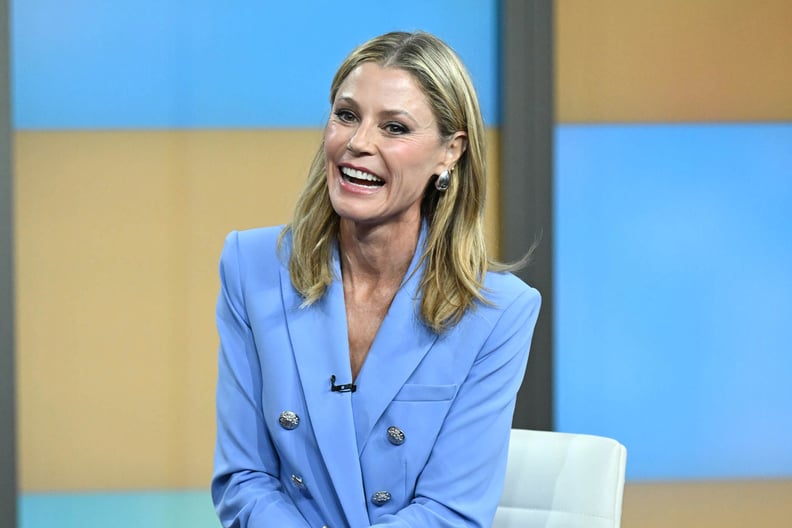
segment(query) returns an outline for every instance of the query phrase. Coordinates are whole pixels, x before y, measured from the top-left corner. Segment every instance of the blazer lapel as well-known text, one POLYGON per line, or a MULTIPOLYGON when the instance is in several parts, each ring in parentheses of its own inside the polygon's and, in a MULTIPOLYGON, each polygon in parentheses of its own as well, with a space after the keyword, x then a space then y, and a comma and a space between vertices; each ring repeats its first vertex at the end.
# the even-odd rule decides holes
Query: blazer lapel
MULTIPOLYGON (((281 286, 287 322, 295 359, 301 382, 306 406, 320 452, 350 526, 368 526, 369 522, 356 441, 354 420, 350 393, 331 392, 330 375, 336 375, 338 384, 351 383, 346 317, 342 285, 337 280, 332 283, 321 300, 311 306, 301 308, 302 299, 292 286, 287 268, 281 267, 281 286)), ((340 278, 340 271, 336 261, 336 272, 340 278)))
POLYGON ((426 229, 423 225, 414 257, 406 276, 406 280, 399 289, 385 318, 382 323, 358 377, 358 391, 354 400, 358 450, 361 454, 375 424, 438 338, 437 334, 422 322, 419 312, 419 288, 423 267, 418 266, 424 247, 426 229))

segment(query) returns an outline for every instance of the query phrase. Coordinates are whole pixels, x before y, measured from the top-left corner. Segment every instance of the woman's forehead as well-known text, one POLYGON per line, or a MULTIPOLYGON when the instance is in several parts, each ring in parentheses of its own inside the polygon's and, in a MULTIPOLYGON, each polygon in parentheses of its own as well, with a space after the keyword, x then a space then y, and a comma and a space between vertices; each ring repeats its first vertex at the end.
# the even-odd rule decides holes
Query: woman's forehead
POLYGON ((366 62, 355 67, 340 85, 335 98, 335 103, 342 101, 357 104, 375 105, 382 111, 392 113, 407 112, 414 115, 422 115, 433 118, 434 114, 427 96, 413 74, 401 68, 388 66, 383 67, 373 62, 366 62))

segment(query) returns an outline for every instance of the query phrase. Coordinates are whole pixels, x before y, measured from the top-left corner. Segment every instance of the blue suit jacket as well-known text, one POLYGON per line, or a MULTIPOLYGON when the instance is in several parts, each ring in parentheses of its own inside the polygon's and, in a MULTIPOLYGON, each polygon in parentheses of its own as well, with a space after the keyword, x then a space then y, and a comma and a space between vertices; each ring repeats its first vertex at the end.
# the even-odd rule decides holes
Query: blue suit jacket
POLYGON ((337 257, 334 264, 337 278, 320 301, 306 308, 292 286, 286 264, 289 238, 279 259, 275 244, 281 228, 265 228, 229 234, 221 259, 221 291, 216 312, 220 343, 217 395, 217 438, 212 495, 223 526, 292 528, 431 527, 489 527, 502 490, 510 427, 516 394, 523 376, 540 301, 539 294, 511 274, 491 273, 486 276, 486 295, 493 305, 478 304, 456 327, 439 336, 419 320, 416 301, 421 270, 412 274, 421 253, 421 241, 406 281, 395 297, 356 380, 357 392, 331 392, 330 375, 336 375, 338 384, 351 382, 345 305, 337 257), (300 417, 298 427, 288 430, 278 422, 282 411, 292 411, 300 417), (406 439, 400 446, 391 443, 386 432, 391 425, 402 429, 406 439), (379 491, 387 491, 391 499, 378 506, 370 498, 379 491))

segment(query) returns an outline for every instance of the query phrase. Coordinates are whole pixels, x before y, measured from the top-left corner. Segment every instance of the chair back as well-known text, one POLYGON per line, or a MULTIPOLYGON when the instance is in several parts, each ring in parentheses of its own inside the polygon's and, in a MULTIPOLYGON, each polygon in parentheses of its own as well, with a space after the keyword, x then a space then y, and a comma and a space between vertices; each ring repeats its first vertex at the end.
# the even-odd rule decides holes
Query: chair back
POLYGON ((619 528, 620 524, 626 463, 626 448, 615 440, 599 436, 514 429, 511 434, 505 486, 492 528, 619 528))

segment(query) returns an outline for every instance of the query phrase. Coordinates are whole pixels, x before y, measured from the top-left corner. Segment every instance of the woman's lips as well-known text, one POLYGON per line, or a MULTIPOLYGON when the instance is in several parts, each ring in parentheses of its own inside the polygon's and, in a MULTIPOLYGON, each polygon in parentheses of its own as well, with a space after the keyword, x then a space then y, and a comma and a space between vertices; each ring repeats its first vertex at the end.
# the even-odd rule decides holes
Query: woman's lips
POLYGON ((385 181, 378 177, 370 173, 357 169, 351 167, 343 166, 340 170, 341 175, 344 180, 352 184, 364 187, 380 187, 384 185, 385 181))

